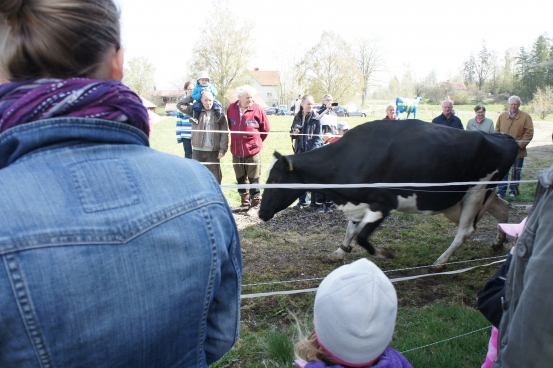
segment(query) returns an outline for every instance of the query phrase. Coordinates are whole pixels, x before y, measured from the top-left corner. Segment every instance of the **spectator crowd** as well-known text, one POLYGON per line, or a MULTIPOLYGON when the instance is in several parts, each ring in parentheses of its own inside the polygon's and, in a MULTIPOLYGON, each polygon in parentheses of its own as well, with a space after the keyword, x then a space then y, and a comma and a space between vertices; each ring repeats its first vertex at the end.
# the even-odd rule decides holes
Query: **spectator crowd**
MULTIPOLYGON (((237 341, 239 332, 242 261, 239 235, 232 212, 254 215, 262 199, 259 188, 239 189, 240 207, 230 209, 220 189, 222 178, 220 160, 230 151, 237 184, 259 184, 263 144, 271 130, 267 115, 254 99, 256 91, 248 84, 237 88, 237 99, 224 111, 207 71, 198 72, 196 81, 184 84, 186 95, 177 105, 177 142, 182 143, 186 160, 150 149, 148 115, 138 95, 124 85, 119 13, 113 0, 61 0, 43 1, 7 0, 0 2, 0 55, 0 260, 0 367, 206 367, 223 357, 237 341)), ((332 367, 412 367, 404 356, 389 346, 395 327, 398 304, 393 284, 373 262, 364 258, 338 268, 325 277, 317 291, 314 306, 314 331, 296 345, 296 366, 309 368, 332 367)), ((546 367, 553 361, 553 320, 550 312, 553 301, 548 275, 553 269, 552 203, 553 169, 541 173, 535 204, 510 259, 502 304, 503 310, 495 340, 496 354, 489 354, 494 367, 546 367)), ((310 152, 354 132, 345 121, 337 122, 332 94, 325 94, 318 110, 311 95, 298 96, 290 130, 295 155, 310 152)), ((476 116, 467 123, 467 130, 492 134, 501 133, 513 135, 520 147, 511 178, 519 181, 528 143, 534 138, 532 118, 520 109, 520 97, 511 96, 508 111, 500 115, 494 126, 482 104, 474 108, 476 116)), ((333 199, 314 192, 301 194, 297 207, 331 213, 333 199)), ((447 128, 465 129, 454 112, 452 100, 442 102, 442 114, 431 122, 447 128)), ((499 185, 498 196, 516 198, 518 185, 499 185)), ((397 120, 394 106, 387 106, 385 120, 397 120)))

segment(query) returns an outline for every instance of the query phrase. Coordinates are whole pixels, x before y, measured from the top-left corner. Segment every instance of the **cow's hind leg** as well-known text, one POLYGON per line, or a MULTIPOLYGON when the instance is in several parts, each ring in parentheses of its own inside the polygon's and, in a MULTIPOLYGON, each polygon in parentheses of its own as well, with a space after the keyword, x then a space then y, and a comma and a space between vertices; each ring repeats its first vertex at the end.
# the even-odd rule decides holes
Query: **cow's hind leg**
POLYGON ((358 232, 358 224, 352 221, 348 221, 345 238, 344 239, 341 246, 337 249, 328 257, 328 261, 334 262, 339 261, 344 259, 346 253, 351 252, 352 248, 351 243, 353 239, 358 232))
MULTIPOLYGON (((501 199, 494 195, 493 201, 492 202, 487 209, 488 213, 498 220, 498 223, 508 223, 509 215, 509 204, 506 200, 501 199)), ((499 250, 503 248, 503 244, 506 239, 506 234, 504 233, 498 228, 497 233, 497 237, 495 242, 491 247, 495 250, 499 250)))

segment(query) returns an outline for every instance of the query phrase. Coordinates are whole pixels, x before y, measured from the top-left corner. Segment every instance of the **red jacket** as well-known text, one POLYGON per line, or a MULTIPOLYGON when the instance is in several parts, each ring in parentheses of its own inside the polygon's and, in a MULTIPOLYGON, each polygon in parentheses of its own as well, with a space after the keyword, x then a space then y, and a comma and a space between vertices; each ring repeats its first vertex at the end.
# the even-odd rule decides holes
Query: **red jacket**
POLYGON ((265 113, 261 107, 254 103, 244 113, 240 121, 239 100, 229 106, 227 110, 228 125, 231 132, 231 143, 230 148, 233 155, 242 157, 245 156, 251 156, 259 152, 262 148, 262 143, 266 138, 268 134, 242 134, 233 132, 263 132, 268 133, 270 129, 269 121, 265 113))

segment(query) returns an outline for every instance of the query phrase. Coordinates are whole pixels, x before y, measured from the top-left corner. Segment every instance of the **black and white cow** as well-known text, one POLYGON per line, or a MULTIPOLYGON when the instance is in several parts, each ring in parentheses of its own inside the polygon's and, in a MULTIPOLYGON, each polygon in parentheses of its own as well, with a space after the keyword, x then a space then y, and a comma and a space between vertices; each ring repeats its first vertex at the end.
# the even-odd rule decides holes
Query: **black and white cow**
MULTIPOLYGON (((269 173, 267 183, 340 184, 383 183, 436 183, 500 181, 513 163, 518 151, 518 145, 510 135, 466 131, 415 120, 377 121, 366 123, 352 129, 336 142, 316 150, 291 156, 282 156, 277 151, 269 173)), ((332 199, 345 214, 350 222, 344 245, 335 252, 334 257, 344 256, 342 252, 350 250, 349 242, 356 233, 358 243, 374 257, 392 257, 391 253, 385 249, 374 249, 367 239, 391 212, 398 211, 430 215, 442 213, 449 220, 459 224, 458 232, 452 244, 437 260, 434 265, 439 266, 446 263, 459 246, 474 232, 476 224, 486 211, 505 223, 508 219, 508 204, 495 196, 495 184, 466 184, 450 186, 365 188, 338 188, 316 189, 332 199)), ((265 188, 258 216, 265 221, 269 220, 278 212, 288 207, 305 191, 306 187, 299 189, 265 188)), ((505 238, 504 233, 498 233, 497 246, 501 246, 505 238)))

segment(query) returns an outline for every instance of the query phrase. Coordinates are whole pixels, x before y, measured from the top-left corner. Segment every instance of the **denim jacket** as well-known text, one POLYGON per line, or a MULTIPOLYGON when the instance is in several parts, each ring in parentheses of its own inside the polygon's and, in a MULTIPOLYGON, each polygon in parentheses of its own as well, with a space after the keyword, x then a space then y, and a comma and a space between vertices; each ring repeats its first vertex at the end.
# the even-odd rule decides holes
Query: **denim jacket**
POLYGON ((20 125, 0 134, 0 367, 205 367, 225 354, 236 341, 239 329, 239 303, 242 265, 238 233, 230 210, 216 180, 200 163, 149 149, 146 135, 130 125, 104 120, 77 118, 57 118, 20 125))

